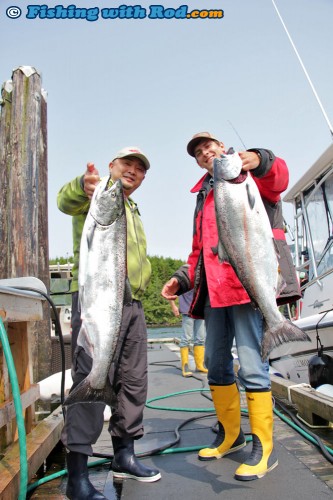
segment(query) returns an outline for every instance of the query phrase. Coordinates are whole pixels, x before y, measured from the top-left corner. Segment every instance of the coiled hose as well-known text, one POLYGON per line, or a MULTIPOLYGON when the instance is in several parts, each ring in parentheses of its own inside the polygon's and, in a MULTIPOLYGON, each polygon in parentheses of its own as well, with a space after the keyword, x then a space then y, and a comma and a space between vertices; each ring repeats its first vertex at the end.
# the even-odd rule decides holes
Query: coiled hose
MULTIPOLYGON (((35 482, 27 487, 28 469, 27 464, 26 441, 25 429, 20 395, 14 363, 11 354, 6 332, 1 319, 0 325, 1 341, 4 346, 8 368, 12 372, 11 379, 15 409, 17 417, 17 422, 19 434, 20 458, 20 465, 21 469, 20 478, 20 489, 19 500, 25 499, 27 493, 41 485, 56 478, 67 474, 67 470, 65 469, 35 482)), ((282 413, 274 409, 274 412, 283 420, 317 446, 328 461, 333 463, 333 450, 323 444, 319 438, 314 434, 305 430, 305 428, 299 422, 295 422, 296 418, 279 401, 279 404, 283 411, 289 414, 290 419, 286 418, 282 413)), ((185 421, 175 429, 176 439, 162 447, 136 455, 140 458, 157 454, 163 454, 189 452, 197 451, 206 445, 183 448, 178 448, 172 449, 180 440, 179 430, 193 420, 212 417, 215 413, 191 418, 185 421)), ((65 372, 65 352, 63 338, 58 313, 55 306, 50 297, 39 290, 25 287, 20 287, 20 289, 28 290, 39 293, 47 299, 53 309, 55 318, 56 328, 60 340, 62 377, 61 380, 61 404, 64 400, 65 372)), ((158 398, 153 398, 147 401, 146 406, 157 409, 173 411, 206 412, 212 412, 213 408, 204 409, 202 408, 190 408, 160 407, 150 404, 159 399, 163 399, 191 392, 201 392, 203 396, 207 397, 204 393, 209 391, 209 389, 202 388, 178 392, 165 395, 158 398)), ((102 465, 112 460, 113 455, 103 455, 98 453, 94 453, 94 457, 102 457, 103 459, 89 464, 89 467, 102 465)), ((242 415, 246 414, 246 410, 242 410, 242 415)), ((251 437, 247 437, 247 441, 251 440, 251 437)), ((155 364, 168 364, 164 362, 155 364)))

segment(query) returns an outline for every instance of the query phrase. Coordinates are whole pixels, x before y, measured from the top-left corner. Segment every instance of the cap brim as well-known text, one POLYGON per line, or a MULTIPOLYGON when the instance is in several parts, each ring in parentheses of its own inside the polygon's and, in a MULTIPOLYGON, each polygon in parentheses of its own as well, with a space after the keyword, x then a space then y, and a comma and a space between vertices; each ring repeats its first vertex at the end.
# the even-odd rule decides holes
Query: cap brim
POLYGON ((131 152, 131 153, 124 155, 115 157, 114 159, 123 158, 133 157, 137 158, 142 161, 144 165, 146 170, 147 170, 150 168, 150 164, 147 158, 143 155, 139 153, 131 152))
POLYGON ((197 144, 204 140, 208 138, 201 137, 197 138, 195 138, 190 141, 187 146, 187 151, 190 156, 195 157, 194 151, 197 144))
POLYGON ((197 145, 201 142, 206 141, 213 141, 219 144, 219 142, 216 138, 212 136, 202 135, 203 136, 198 136, 191 139, 188 144, 187 147, 187 151, 189 155, 195 158, 195 149, 197 145))
POLYGON ((133 156, 141 160, 143 163, 147 171, 150 167, 150 164, 147 158, 143 155, 134 153, 126 156, 133 156))

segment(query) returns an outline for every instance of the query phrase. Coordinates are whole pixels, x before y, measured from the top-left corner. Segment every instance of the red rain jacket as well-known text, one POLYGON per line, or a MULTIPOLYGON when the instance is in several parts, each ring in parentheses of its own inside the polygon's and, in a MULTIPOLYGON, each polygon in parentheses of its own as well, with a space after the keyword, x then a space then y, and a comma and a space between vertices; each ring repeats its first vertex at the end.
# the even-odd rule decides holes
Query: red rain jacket
MULTIPOLYGON (((251 300, 239 280, 230 264, 226 262, 221 264, 217 254, 211 250, 217 246, 218 233, 215 215, 214 196, 210 181, 212 177, 207 172, 192 189, 191 192, 198 193, 194 219, 192 251, 188 258, 187 266, 180 268, 174 275, 180 283, 180 293, 193 287, 195 291, 190 313, 195 317, 203 317, 203 308, 208 290, 211 307, 225 307, 238 304, 249 303, 251 300)), ((252 151, 259 152, 262 159, 258 168, 250 172, 257 185, 270 220, 279 253, 280 271, 287 285, 282 291, 277 303, 281 304, 297 300, 300 296, 300 290, 290 252, 285 239, 283 224, 281 193, 288 187, 289 173, 286 164, 282 159, 275 157, 271 151, 261 149, 252 151)))

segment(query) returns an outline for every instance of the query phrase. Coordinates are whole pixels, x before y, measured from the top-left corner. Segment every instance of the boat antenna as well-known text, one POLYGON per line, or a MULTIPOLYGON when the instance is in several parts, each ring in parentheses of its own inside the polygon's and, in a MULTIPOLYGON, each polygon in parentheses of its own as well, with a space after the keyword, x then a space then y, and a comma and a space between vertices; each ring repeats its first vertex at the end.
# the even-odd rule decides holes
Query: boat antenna
POLYGON ((315 96, 326 121, 329 127, 332 139, 333 139, 333 128, 327 115, 325 111, 317 93, 313 85, 306 69, 298 52, 292 39, 282 18, 279 12, 274 0, 272 0, 273 5, 282 24, 285 30, 291 44, 299 61, 307 79, 315 96))
POLYGON ((227 120, 228 122, 231 126, 236 134, 240 140, 245 150, 247 149, 241 137, 234 126, 233 125, 230 120, 227 120))

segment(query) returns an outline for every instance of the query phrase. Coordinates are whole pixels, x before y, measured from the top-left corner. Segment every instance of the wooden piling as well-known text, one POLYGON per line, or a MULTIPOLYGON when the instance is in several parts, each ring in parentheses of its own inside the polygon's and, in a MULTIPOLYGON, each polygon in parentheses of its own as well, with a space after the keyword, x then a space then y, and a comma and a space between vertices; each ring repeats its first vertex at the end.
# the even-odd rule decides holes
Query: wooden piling
POLYGON ((8 241, 8 236, 11 224, 8 218, 9 213, 6 206, 10 205, 10 194, 11 192, 9 188, 11 163, 10 148, 10 133, 11 113, 12 91, 12 81, 8 81, 4 83, 1 92, 0 134, 0 186, 1 190, 0 203, 0 248, 1 252, 0 267, 0 278, 5 277, 8 271, 8 258, 9 254, 8 241))
MULTIPOLYGON (((41 86, 41 78, 37 70, 29 66, 22 66, 13 71, 12 78, 3 85, 1 92, 0 133, 0 279, 32 276, 41 280, 49 291, 48 203, 47 188, 48 179, 47 162, 47 108, 46 95, 41 86)), ((33 383, 46 378, 51 373, 52 348, 50 330, 50 308, 48 302, 20 292, 6 291, 3 284, 0 294, 0 315, 4 323, 10 345, 21 395, 21 402, 27 436, 28 479, 31 479, 59 439, 62 423, 61 415, 42 422, 36 426, 35 416, 36 402, 39 398, 39 386, 33 383)), ((0 498, 17 498, 19 489, 20 465, 20 447, 17 441, 17 427, 7 364, 0 344, 0 498)))
MULTIPOLYGON (((34 276, 43 281, 49 291, 48 207, 47 188, 47 105, 44 91, 41 87, 41 76, 35 68, 28 66, 21 66, 13 71, 12 80, 5 83, 2 89, 2 95, 0 125, 0 184, 1 188, 0 207, 0 279, 28 276, 34 276)), ((30 324, 31 352, 33 379, 37 382, 50 374, 51 349, 49 305, 44 303, 44 320, 30 324)))

